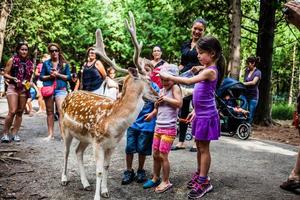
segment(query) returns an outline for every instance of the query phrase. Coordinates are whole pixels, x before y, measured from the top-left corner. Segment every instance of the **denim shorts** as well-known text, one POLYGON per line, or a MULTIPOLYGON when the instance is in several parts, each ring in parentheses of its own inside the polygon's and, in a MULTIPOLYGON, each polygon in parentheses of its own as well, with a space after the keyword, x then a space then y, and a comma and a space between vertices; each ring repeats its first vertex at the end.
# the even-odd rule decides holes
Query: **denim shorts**
POLYGON ((154 133, 152 132, 142 131, 129 127, 127 130, 127 138, 126 153, 129 154, 138 153, 142 155, 151 155, 152 153, 152 149, 153 135, 154 133))
POLYGON ((56 90, 58 89, 54 90, 54 95, 52 96, 57 97, 64 97, 68 95, 66 94, 68 94, 66 90, 56 90))

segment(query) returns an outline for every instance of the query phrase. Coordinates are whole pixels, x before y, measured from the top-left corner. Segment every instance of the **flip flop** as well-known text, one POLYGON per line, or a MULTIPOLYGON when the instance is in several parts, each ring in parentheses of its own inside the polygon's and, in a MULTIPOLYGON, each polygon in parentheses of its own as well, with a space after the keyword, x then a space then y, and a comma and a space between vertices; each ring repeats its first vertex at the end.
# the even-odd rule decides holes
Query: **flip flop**
POLYGON ((172 188, 173 186, 174 185, 170 183, 168 184, 163 188, 162 189, 158 189, 158 187, 155 188, 155 193, 163 193, 172 188))
POLYGON ((177 150, 182 150, 186 148, 184 147, 172 146, 171 149, 172 151, 177 150))
POLYGON ((191 147, 189 151, 192 152, 197 152, 197 148, 193 147, 191 147))

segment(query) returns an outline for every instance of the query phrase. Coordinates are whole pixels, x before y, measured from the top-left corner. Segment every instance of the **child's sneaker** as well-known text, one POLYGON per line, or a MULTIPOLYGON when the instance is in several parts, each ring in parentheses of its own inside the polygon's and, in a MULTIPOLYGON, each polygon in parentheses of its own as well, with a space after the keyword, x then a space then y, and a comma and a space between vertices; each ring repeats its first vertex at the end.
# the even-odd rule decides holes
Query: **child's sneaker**
MULTIPOLYGON (((193 189, 195 184, 199 184, 201 183, 199 178, 200 178, 198 171, 197 173, 196 171, 193 175, 192 179, 187 183, 187 188, 189 189, 193 189)), ((208 175, 207 177, 207 181, 210 181, 210 177, 208 175)))
POLYGON ((138 183, 142 183, 146 181, 146 174, 144 169, 140 169, 142 170, 137 170, 136 182, 138 183))
POLYGON ((130 184, 133 180, 134 182, 135 175, 134 170, 126 170, 123 175, 122 181, 122 185, 130 184))
POLYGON ((7 134, 4 134, 1 139, 1 142, 4 143, 9 143, 10 141, 10 140, 7 134))
POLYGON ((187 187, 188 189, 192 189, 194 184, 196 183, 199 178, 199 172, 195 172, 193 175, 191 180, 187 183, 187 187))
POLYGON ((12 138, 12 140, 16 142, 20 142, 21 141, 21 137, 20 139, 19 135, 14 135, 12 138))
POLYGON ((196 199, 200 198, 206 194, 207 193, 211 191, 212 191, 213 187, 210 183, 211 182, 207 180, 205 183, 199 184, 196 183, 194 186, 194 188, 190 191, 188 195, 188 199, 196 199))

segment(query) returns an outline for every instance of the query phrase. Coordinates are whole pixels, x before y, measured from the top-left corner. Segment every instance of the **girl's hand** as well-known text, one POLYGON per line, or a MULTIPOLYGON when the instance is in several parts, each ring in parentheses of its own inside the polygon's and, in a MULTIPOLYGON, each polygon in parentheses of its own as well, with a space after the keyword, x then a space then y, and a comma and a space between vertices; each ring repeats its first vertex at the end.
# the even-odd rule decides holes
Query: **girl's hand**
POLYGON ((160 72, 159 75, 161 79, 168 80, 170 79, 171 75, 167 74, 169 73, 164 72, 160 72))
POLYGON ((165 101, 166 101, 166 98, 168 98, 164 96, 160 96, 156 102, 156 103, 158 106, 165 101))
POLYGON ((13 77, 13 81, 16 83, 19 83, 21 81, 19 79, 15 77, 14 79, 13 77))
POLYGON ((153 116, 152 112, 144 115, 144 120, 148 122, 152 120, 153 116))
POLYGON ((190 123, 191 122, 192 122, 195 116, 195 111, 194 110, 190 113, 189 113, 186 119, 186 122, 190 123))
POLYGON ((199 66, 201 65, 197 66, 193 66, 191 69, 192 73, 195 74, 204 69, 204 66, 199 66))

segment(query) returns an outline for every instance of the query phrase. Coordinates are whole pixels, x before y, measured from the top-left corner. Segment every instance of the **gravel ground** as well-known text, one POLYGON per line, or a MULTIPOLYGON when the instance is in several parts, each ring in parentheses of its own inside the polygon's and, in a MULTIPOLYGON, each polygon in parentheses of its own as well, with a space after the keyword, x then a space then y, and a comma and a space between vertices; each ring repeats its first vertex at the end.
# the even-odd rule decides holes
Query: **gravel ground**
MULTIPOLYGON (((47 135, 46 116, 37 114, 32 117, 25 115, 20 133, 23 142, 18 143, 0 144, 0 150, 17 150, 17 152, 7 154, 1 153, 0 156, 9 156, 13 158, 18 158, 22 160, 0 159, 0 199, 53 199, 57 200, 70 199, 93 199, 95 186, 95 164, 90 146, 86 151, 84 159, 87 176, 94 191, 83 191, 80 180, 79 171, 76 165, 75 145, 79 142, 74 140, 69 158, 68 174, 70 183, 64 187, 60 185, 60 181, 63 162, 63 143, 60 138, 58 126, 56 121, 56 140, 48 142, 42 140, 47 135)), ((299 195, 281 190, 279 186, 287 177, 295 162, 298 147, 296 146, 252 138, 245 141, 234 138, 222 136, 220 140, 211 144, 212 163, 209 175, 215 190, 203 197, 203 199, 274 199, 299 199, 299 195)), ((185 150, 171 151, 170 156, 171 170, 170 179, 174 186, 173 189, 162 194, 155 194, 153 190, 144 190, 141 184, 135 183, 125 186, 121 185, 122 174, 125 167, 125 136, 118 146, 112 158, 109 174, 108 185, 112 200, 128 199, 187 199, 188 190, 186 184, 196 168, 196 154, 185 150)), ((7 109, 6 99, 0 99, 0 115, 5 116, 7 109)), ((152 167, 152 158, 148 157, 145 167, 148 176, 150 176, 152 167)), ((137 164, 136 158, 134 164, 135 168, 137 164)), ((192 142, 187 142, 190 147, 192 142)), ((4 128, 0 124, 0 129, 4 128)))

